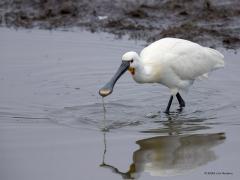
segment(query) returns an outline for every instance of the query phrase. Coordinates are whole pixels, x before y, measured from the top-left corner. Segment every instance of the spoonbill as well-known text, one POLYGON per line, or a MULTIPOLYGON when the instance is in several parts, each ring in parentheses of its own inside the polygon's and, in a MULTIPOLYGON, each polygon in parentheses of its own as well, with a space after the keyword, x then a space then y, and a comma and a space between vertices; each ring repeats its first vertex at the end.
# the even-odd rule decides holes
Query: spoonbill
POLYGON ((201 79, 208 78, 208 73, 214 70, 224 67, 224 56, 218 51, 214 49, 202 46, 196 43, 187 40, 175 38, 164 38, 154 42, 148 46, 143 49, 139 55, 133 51, 126 52, 122 57, 122 62, 119 68, 115 74, 109 82, 103 87, 99 90, 99 94, 103 97, 107 96, 112 93, 115 84, 122 74, 128 70, 131 74, 133 79, 138 83, 159 83, 169 88, 171 93, 171 94, 165 113, 169 113, 170 108, 172 103, 173 97, 176 96, 181 110, 185 105, 185 103, 179 92, 185 91, 191 86, 196 79, 201 79))

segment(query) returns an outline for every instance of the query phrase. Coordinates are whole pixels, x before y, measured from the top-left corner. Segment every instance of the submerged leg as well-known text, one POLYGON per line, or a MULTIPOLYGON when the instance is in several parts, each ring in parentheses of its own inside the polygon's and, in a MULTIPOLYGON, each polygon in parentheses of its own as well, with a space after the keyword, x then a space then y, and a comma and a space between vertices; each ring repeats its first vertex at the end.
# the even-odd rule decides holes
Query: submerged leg
POLYGON ((167 113, 168 114, 172 103, 173 97, 173 96, 172 94, 169 100, 168 105, 165 111, 165 113, 167 113))
POLYGON ((176 96, 178 100, 180 107, 180 108, 185 107, 185 103, 180 94, 178 93, 177 92, 176 96))

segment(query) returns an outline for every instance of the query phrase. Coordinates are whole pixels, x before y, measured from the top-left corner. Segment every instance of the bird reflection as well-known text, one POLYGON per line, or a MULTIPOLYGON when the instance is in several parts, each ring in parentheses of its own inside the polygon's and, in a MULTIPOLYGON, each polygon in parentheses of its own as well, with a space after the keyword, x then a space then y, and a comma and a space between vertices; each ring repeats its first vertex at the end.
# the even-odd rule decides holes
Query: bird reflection
POLYGON ((118 170, 118 168, 105 162, 105 158, 107 150, 106 137, 106 131, 104 134, 104 140, 105 148, 103 156, 103 163, 99 166, 111 169, 115 173, 120 175, 124 179, 139 179, 141 172, 147 172, 153 176, 168 176, 179 175, 187 173, 196 168, 204 165, 208 163, 217 159, 217 157, 214 152, 212 148, 224 142, 225 137, 225 133, 204 134, 184 135, 157 136, 155 137, 139 140, 136 143, 141 147, 133 153, 133 161, 129 168, 128 172, 122 172, 118 170))
POLYGON ((128 171, 123 172, 113 165, 106 163, 105 158, 107 151, 106 133, 109 130, 105 128, 106 114, 106 110, 103 100, 104 124, 103 132, 104 136, 104 147, 103 160, 100 166, 111 169, 113 173, 118 174, 124 179, 138 179, 142 172, 146 172, 153 176, 174 176, 184 174, 217 159, 213 148, 225 141, 225 133, 221 132, 220 133, 198 134, 181 134, 184 132, 195 132, 199 130, 207 129, 211 128, 201 123, 207 119, 185 117, 181 115, 181 111, 174 113, 170 113, 166 115, 167 120, 165 123, 159 122, 164 125, 164 128, 151 129, 141 132, 148 133, 169 134, 165 136, 157 136, 136 141, 140 148, 134 152, 133 151, 132 162, 129 166, 128 171))

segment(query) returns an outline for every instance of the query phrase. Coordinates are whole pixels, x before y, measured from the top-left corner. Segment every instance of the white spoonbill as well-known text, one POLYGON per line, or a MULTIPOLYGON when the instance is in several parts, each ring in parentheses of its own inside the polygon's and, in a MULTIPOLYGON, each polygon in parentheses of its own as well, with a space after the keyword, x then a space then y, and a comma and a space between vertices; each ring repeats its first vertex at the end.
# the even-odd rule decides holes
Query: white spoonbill
POLYGON ((185 107, 185 103, 180 94, 179 91, 188 89, 193 83, 195 79, 200 79, 208 77, 208 73, 214 70, 224 67, 224 56, 219 52, 211 48, 205 47, 193 42, 187 40, 175 38, 163 38, 151 44, 143 49, 139 55, 135 52, 131 51, 126 53, 122 56, 122 62, 118 70, 111 80, 102 88, 99 90, 99 94, 104 97, 112 93, 114 86, 116 82, 125 71, 129 70, 134 80, 138 83, 159 83, 169 88, 171 92, 171 95, 165 112, 168 113, 174 96, 176 96, 178 100, 181 109, 185 107))

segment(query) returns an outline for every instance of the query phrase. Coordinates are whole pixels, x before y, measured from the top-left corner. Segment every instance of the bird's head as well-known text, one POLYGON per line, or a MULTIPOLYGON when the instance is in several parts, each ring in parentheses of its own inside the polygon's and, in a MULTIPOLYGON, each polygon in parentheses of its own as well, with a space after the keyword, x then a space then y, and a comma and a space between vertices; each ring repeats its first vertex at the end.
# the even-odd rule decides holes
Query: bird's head
POLYGON ((99 90, 99 94, 103 97, 107 96, 112 93, 114 86, 118 79, 119 79, 128 69, 133 76, 135 74, 135 70, 136 64, 138 60, 139 57, 137 53, 132 51, 125 53, 122 57, 122 62, 120 66, 115 74, 112 78, 104 87, 99 90))
POLYGON ((130 66, 129 64, 128 71, 133 75, 135 75, 136 66, 138 61, 139 57, 137 53, 133 51, 130 51, 126 53, 122 56, 122 61, 123 61, 129 62, 130 66))

